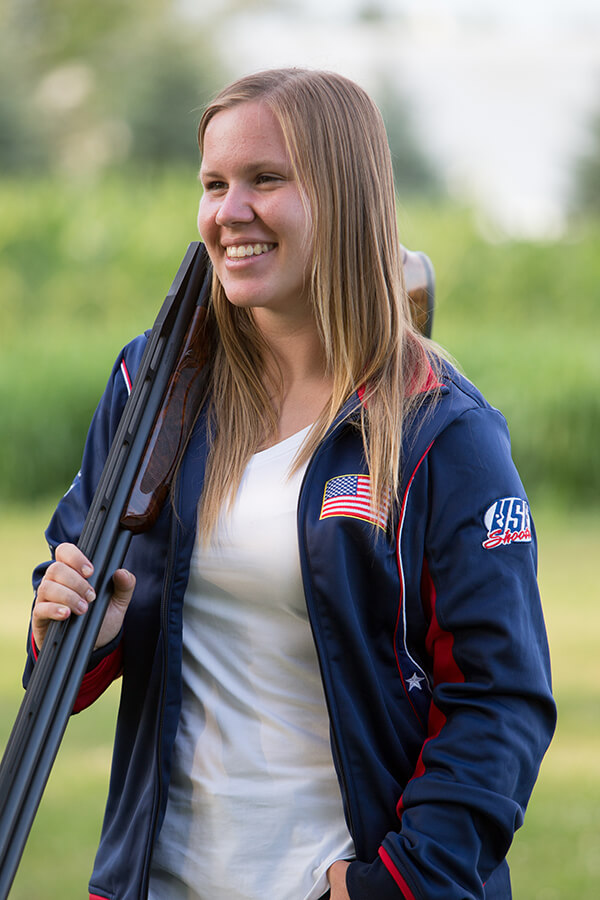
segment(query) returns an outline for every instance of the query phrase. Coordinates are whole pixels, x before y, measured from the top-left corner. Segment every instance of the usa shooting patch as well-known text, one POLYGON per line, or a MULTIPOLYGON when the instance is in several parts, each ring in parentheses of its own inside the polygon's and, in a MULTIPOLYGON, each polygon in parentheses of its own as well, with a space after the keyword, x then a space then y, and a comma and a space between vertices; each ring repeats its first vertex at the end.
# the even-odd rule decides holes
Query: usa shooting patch
POLYGON ((491 549, 515 543, 527 543, 532 541, 531 524, 528 504, 524 499, 515 497, 508 497, 497 500, 489 507, 484 516, 484 523, 487 530, 487 538, 481 545, 486 549, 491 549))

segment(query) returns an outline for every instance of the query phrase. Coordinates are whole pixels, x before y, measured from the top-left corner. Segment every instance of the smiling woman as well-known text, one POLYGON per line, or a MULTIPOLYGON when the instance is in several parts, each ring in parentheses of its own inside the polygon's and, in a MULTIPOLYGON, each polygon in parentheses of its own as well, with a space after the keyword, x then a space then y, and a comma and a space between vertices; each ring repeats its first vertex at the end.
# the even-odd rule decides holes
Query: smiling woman
POLYGON ((211 256, 216 274, 230 303, 253 308, 262 331, 272 319, 274 328, 297 326, 304 320, 314 325, 314 318, 309 304, 310 242, 307 208, 296 179, 282 129, 269 106, 256 100, 217 113, 207 124, 203 136, 201 178, 204 189, 198 216, 198 227, 211 256))
MULTIPOLYGON (((510 900, 507 850, 519 824, 555 723, 547 648, 536 580, 536 546, 523 486, 513 464, 505 421, 412 324, 404 284, 389 147, 378 108, 358 85, 333 73, 286 69, 250 75, 224 89, 207 108, 199 128, 204 192, 197 221, 214 269, 207 315, 207 385, 169 504, 151 531, 133 537, 125 568, 114 574, 114 593, 86 681, 88 703, 122 672, 123 684, 106 815, 89 896, 113 900, 321 900, 510 900)), ((92 423, 80 473, 46 531, 54 560, 37 568, 29 673, 50 620, 83 614, 93 600, 88 581, 91 566, 75 546, 128 392, 121 372, 134 375, 147 339, 142 336, 124 348, 92 423)))

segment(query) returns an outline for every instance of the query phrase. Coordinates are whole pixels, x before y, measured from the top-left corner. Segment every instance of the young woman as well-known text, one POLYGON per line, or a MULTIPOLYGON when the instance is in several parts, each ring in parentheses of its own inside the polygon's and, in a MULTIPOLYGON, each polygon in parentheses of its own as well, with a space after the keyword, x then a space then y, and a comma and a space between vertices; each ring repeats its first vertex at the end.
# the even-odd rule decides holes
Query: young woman
MULTIPOLYGON (((524 491, 511 459, 505 420, 412 326, 402 279, 390 156, 380 112, 359 86, 336 74, 292 69, 250 75, 225 88, 207 108, 200 125, 202 199, 197 223, 214 267, 210 387, 180 469, 173 499, 150 534, 134 537, 126 564, 114 577, 114 595, 76 708, 88 705, 120 673, 123 681, 110 790, 89 896, 111 900, 264 900, 373 900, 505 900, 511 896, 506 854, 523 813, 554 726, 547 647, 537 588, 535 539, 524 491)), ((93 421, 79 477, 59 506, 46 533, 55 559, 37 570, 30 667, 50 621, 84 613, 92 599, 89 564, 75 544, 127 395, 122 367, 134 375, 146 341, 141 336, 122 351, 93 421)))

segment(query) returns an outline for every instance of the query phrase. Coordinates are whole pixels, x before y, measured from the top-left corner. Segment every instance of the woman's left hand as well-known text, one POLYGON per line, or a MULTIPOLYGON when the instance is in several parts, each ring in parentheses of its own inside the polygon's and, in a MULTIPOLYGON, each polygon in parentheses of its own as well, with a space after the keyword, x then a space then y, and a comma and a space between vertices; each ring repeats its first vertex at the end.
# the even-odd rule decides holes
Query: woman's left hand
POLYGON ((346 885, 346 871, 350 863, 343 860, 338 860, 329 867, 327 874, 331 889, 330 900, 350 900, 346 885))

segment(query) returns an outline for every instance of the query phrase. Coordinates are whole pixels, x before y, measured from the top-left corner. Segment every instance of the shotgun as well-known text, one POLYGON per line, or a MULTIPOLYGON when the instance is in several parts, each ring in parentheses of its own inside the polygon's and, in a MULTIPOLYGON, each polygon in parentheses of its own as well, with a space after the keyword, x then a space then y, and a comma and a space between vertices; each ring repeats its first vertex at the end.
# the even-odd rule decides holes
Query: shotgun
MULTIPOLYGON (((7 898, 103 620, 111 596, 112 574, 122 566, 132 535, 151 529, 165 500, 206 388, 208 344, 206 312, 213 274, 203 243, 191 242, 155 322, 77 544, 95 567, 90 581, 97 597, 85 616, 71 616, 66 621, 51 623, 0 764, 0 900, 7 898)), ((415 324, 430 337, 434 295, 433 266, 425 254, 402 249, 405 283, 415 324)))
POLYGON ((211 292, 211 271, 204 246, 197 241, 190 244, 153 327, 77 545, 93 563, 96 571, 90 580, 98 595, 88 615, 51 623, 0 764, 0 899, 7 897, 110 599, 112 573, 121 567, 133 533, 147 530, 154 524, 169 489, 171 479, 185 446, 205 384, 206 343, 205 336, 206 302, 211 292))

